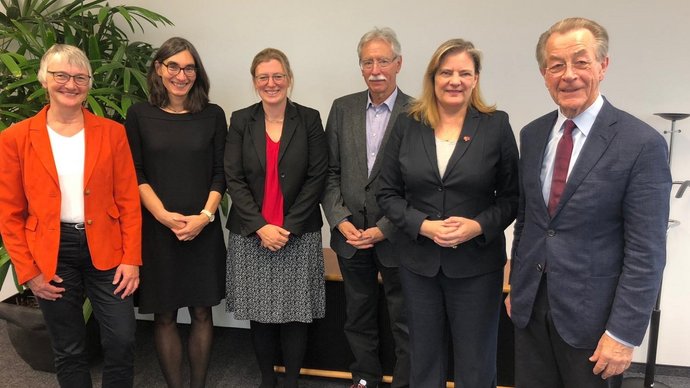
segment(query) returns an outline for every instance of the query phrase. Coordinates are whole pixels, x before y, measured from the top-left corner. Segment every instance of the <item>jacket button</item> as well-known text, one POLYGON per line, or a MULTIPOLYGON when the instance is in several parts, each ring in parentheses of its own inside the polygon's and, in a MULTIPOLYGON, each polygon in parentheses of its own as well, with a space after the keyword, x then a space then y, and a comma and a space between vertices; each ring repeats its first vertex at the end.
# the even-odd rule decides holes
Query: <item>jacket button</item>
POLYGON ((536 267, 537 271, 542 272, 543 270, 543 265, 540 263, 536 265, 536 267))
POLYGON ((370 187, 368 186, 365 187, 365 192, 369 192, 370 191, 370 187))
POLYGON ((438 186, 437 191, 442 192, 443 191, 443 187, 439 187, 438 186))
POLYGON ((281 178, 285 178, 285 173, 281 173, 280 176, 281 178))
POLYGON ((89 195, 90 193, 90 189, 86 188, 88 189, 85 189, 84 193, 85 195, 89 195))
POLYGON ((85 224, 90 225, 94 222, 90 219, 85 222, 87 223, 85 224))
POLYGON ((548 229, 547 234, 550 237, 554 237, 556 234, 557 233, 553 230, 549 230, 548 229))

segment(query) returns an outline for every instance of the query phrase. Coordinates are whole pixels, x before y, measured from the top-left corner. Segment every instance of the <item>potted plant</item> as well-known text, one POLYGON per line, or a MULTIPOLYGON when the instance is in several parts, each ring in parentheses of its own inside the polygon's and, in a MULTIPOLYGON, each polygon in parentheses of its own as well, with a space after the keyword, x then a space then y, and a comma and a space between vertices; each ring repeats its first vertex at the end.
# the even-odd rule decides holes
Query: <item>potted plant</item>
MULTIPOLYGON (((120 5, 111 7, 106 0, 76 1, 44 0, 0 0, 4 10, 0 15, 0 131, 19 121, 36 114, 46 103, 45 92, 37 78, 41 55, 55 43, 65 43, 80 47, 90 60, 93 71, 93 85, 86 102, 87 107, 96 114, 122 122, 129 107, 136 102, 146 100, 148 95, 146 80, 147 66, 156 49, 146 42, 130 41, 124 28, 134 32, 138 29, 143 31, 145 23, 157 27, 163 25, 172 25, 171 21, 159 14, 137 6, 120 5)), ((0 287, 8 273, 12 273, 20 297, 12 297, 13 303, 0 303, 0 317, 8 321, 8 334, 19 355, 36 370, 54 371, 52 353, 43 317, 39 309, 31 306, 31 293, 18 283, 11 261, 0 236, 0 287), (38 359, 34 359, 31 353, 35 353, 38 359), (18 345, 28 349, 17 349, 18 345)), ((87 321, 91 314, 91 305, 87 298, 84 307, 84 316, 87 321)))
POLYGON ((161 25, 172 25, 171 21, 159 14, 137 6, 120 5, 111 7, 106 0, 70 1, 63 5, 60 0, 0 0, 5 9, 5 13, 0 12, 0 114, 0 131, 12 123, 34 115, 45 103, 45 92, 36 77, 41 55, 55 43, 66 43, 82 48, 90 60, 94 74, 93 85, 87 100, 87 105, 95 114, 121 121, 132 104, 147 99, 146 77, 147 65, 155 50, 150 44, 138 41, 130 42, 124 27, 134 32, 138 29, 143 31, 145 23, 157 27, 161 25))

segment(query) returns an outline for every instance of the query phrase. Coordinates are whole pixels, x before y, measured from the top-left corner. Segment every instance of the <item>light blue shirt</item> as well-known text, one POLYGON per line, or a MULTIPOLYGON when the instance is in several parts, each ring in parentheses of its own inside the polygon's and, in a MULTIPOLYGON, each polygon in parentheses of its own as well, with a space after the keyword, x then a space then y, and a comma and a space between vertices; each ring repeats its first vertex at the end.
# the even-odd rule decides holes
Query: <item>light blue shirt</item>
POLYGON ((397 87, 386 100, 377 106, 372 103, 370 95, 368 95, 366 110, 366 136, 367 158, 368 175, 370 175, 384 136, 398 92, 397 87))
MULTIPOLYGON (((576 163, 583 146, 596 118, 600 111, 604 102, 603 98, 600 94, 589 108, 572 119, 577 127, 572 131, 573 141, 573 147, 568 170, 568 177, 576 163)), ((546 148, 543 160, 540 177, 542 185, 542 192, 545 203, 548 205, 553 174, 555 156, 558 143, 563 134, 563 125, 568 118, 563 115, 559 109, 557 119, 551 132, 546 148)))

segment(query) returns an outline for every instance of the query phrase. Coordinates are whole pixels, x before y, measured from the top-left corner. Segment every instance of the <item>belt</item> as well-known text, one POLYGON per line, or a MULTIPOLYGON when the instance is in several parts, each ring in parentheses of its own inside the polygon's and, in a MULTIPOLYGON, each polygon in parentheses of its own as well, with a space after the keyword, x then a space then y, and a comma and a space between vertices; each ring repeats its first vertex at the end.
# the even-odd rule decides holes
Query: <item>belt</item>
POLYGON ((85 224, 84 222, 76 223, 69 223, 61 222, 61 227, 73 228, 79 230, 84 230, 85 228, 85 224))

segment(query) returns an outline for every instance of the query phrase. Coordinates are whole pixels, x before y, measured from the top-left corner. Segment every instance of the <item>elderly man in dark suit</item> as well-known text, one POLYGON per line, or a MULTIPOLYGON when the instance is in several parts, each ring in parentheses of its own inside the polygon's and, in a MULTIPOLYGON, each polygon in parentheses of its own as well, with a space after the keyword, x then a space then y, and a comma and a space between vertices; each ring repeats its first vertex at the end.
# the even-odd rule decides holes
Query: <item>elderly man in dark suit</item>
POLYGON ((528 124, 521 132, 520 201, 512 256, 511 293, 506 303, 516 328, 516 387, 608 387, 618 385, 621 373, 631 364, 633 347, 641 344, 658 291, 665 262, 665 246, 671 179, 667 161, 667 148, 663 137, 645 123, 614 107, 600 95, 599 88, 608 66, 608 35, 605 29, 594 21, 570 17, 555 24, 541 36, 537 49, 537 59, 548 90, 559 109, 528 124))
POLYGON ((410 98, 397 88, 396 77, 402 66, 401 48, 394 31, 389 28, 376 28, 364 34, 357 47, 363 78, 368 86, 367 90, 336 99, 332 105, 325 131, 329 149, 329 167, 325 192, 322 205, 331 229, 331 246, 337 254, 345 288, 346 314, 345 333, 355 358, 351 368, 355 388, 365 379, 367 388, 376 387, 382 378, 382 369, 379 357, 378 288, 378 273, 381 273, 395 345, 396 365, 394 370, 392 387, 407 387, 409 374, 408 332, 398 271, 398 258, 388 238, 395 228, 382 214, 375 199, 382 154, 393 124, 399 113, 403 112, 410 98))

